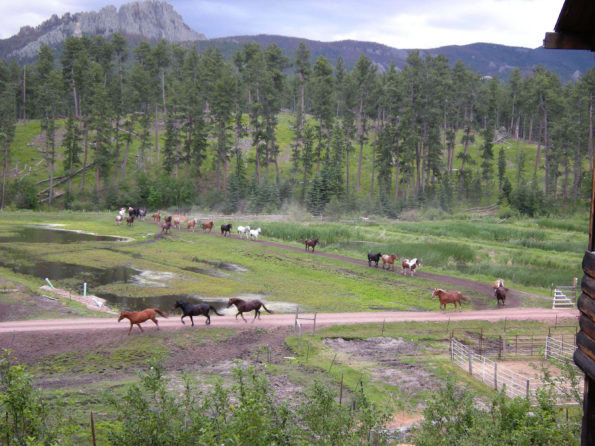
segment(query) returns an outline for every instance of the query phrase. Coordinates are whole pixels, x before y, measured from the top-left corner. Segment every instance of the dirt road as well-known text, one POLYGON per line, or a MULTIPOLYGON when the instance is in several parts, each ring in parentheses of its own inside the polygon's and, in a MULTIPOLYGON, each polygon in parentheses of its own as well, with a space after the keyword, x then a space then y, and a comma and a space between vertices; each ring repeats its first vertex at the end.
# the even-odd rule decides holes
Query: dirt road
MULTIPOLYGON (((490 310, 478 310, 459 312, 376 312, 348 313, 318 313, 316 321, 317 327, 322 326, 366 323, 399 322, 413 321, 418 322, 436 322, 478 320, 495 322, 506 319, 511 320, 527 320, 552 321, 578 317, 578 310, 561 309, 555 310, 539 308, 505 308, 490 310)), ((11 333, 77 330, 81 331, 104 330, 118 330, 127 331, 129 326, 128 320, 124 320, 119 324, 115 318, 38 320, 4 322, 0 323, 0 333, 11 333)), ((272 315, 263 315, 261 319, 251 323, 251 318, 247 317, 249 323, 244 323, 240 318, 236 320, 233 316, 212 317, 212 327, 234 327, 238 328, 259 327, 269 328, 280 327, 294 327, 295 314, 274 314, 272 315)), ((189 326, 189 324, 183 325, 180 321, 179 315, 171 315, 170 319, 159 318, 159 326, 164 329, 175 329, 189 326)), ((196 317, 195 328, 208 328, 204 323, 204 318, 196 317)), ((310 330, 312 321, 303 321, 302 326, 304 331, 310 330)), ((154 324, 149 321, 142 325, 147 330, 155 330, 154 324)), ((134 327, 133 332, 138 332, 138 328, 134 327)), ((303 315, 308 318, 312 315, 303 315)))

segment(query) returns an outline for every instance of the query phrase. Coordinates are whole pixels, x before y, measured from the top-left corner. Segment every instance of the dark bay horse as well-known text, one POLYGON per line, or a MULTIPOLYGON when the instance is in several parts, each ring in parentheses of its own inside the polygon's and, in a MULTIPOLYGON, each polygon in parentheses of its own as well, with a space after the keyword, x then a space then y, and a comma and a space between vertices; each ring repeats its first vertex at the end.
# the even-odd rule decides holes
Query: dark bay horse
POLYGON ((144 331, 140 324, 150 319, 154 322, 159 331, 158 321, 157 323, 156 314, 158 314, 167 318, 167 315, 158 309, 147 309, 138 312, 126 311, 121 312, 119 317, 118 322, 125 318, 129 319, 130 323, 130 328, 128 334, 129 336, 134 324, 136 324, 143 333, 144 331))
POLYGON ((218 312, 215 308, 207 304, 192 304, 187 302, 176 300, 175 304, 173 308, 182 308, 183 314, 181 317, 181 321, 184 325, 183 317, 189 316, 194 327, 193 316, 199 316, 201 315, 206 317, 205 324, 210 326, 210 317, 209 313, 211 309, 212 311, 219 316, 224 316, 218 312))
POLYGON ((305 248, 308 252, 310 246, 312 249, 313 252, 315 250, 315 246, 320 242, 318 238, 312 240, 310 239, 305 240, 305 248))
POLYGON ((453 303, 455 307, 456 312, 457 301, 459 305, 459 311, 462 311, 462 307, 461 300, 467 301, 467 299, 463 296, 461 292, 457 291, 453 291, 447 292, 442 289, 435 288, 433 292, 432 297, 438 296, 440 302, 440 306, 441 310, 445 310, 448 303, 453 303))
POLYGON ((130 216, 126 218, 127 224, 128 226, 132 226, 134 222, 135 218, 134 216, 130 216))
POLYGON ((227 308, 232 307, 230 306, 235 305, 237 309, 236 320, 239 314, 245 322, 247 322, 242 313, 247 312, 254 310, 255 314, 254 318, 252 322, 258 317, 260 320, 260 309, 261 307, 266 311, 273 314, 273 311, 267 309, 263 303, 259 300, 253 300, 247 302, 241 299, 237 298, 230 298, 227 304, 227 308))
POLYGON ((231 223, 229 224, 222 224, 220 228, 221 228, 221 234, 224 236, 226 236, 226 234, 231 236, 231 232, 230 232, 232 228, 232 224, 231 223))
POLYGON ((208 230, 210 233, 214 225, 214 223, 215 222, 211 221, 206 223, 201 223, 202 228, 203 232, 207 230, 208 230))
POLYGON ((499 305, 501 301, 503 307, 505 304, 506 297, 508 290, 509 289, 503 286, 499 286, 495 291, 495 295, 497 299, 497 304, 499 305))
POLYGON ((370 268, 371 266, 371 262, 375 262, 375 266, 378 267, 378 264, 382 255, 379 251, 377 254, 368 253, 368 263, 370 268))

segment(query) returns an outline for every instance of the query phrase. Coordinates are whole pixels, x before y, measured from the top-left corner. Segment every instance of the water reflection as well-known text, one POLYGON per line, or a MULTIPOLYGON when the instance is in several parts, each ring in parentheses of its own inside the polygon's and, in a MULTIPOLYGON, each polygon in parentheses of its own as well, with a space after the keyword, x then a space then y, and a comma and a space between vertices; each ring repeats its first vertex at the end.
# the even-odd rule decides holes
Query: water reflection
POLYGON ((56 228, 27 226, 11 229, 0 229, 0 243, 56 243, 60 244, 73 243, 88 241, 123 241, 127 240, 126 238, 110 236, 104 236, 60 229, 56 228))

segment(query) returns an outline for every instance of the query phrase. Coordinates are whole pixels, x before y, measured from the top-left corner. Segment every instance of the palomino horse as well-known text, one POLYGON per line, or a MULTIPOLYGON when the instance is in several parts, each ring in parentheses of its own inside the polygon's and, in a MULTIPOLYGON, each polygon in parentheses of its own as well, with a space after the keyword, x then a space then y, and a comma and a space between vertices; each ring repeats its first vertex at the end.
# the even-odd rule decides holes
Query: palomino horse
POLYGON ((247 302, 241 299, 237 298, 229 298, 228 302, 226 307, 228 308, 235 304, 237 309, 236 320, 239 314, 245 322, 247 322, 243 315, 243 312, 248 312, 254 310, 255 314, 254 318, 252 322, 258 317, 260 320, 260 309, 261 307, 268 312, 272 314, 274 312, 267 309, 263 303, 259 300, 254 300, 247 302))
POLYGON ((377 254, 368 253, 368 263, 370 268, 371 266, 371 262, 375 262, 375 265, 377 269, 378 265, 380 259, 382 255, 380 252, 376 253, 377 254))
POLYGON ((406 259, 402 259, 402 271, 405 276, 406 274, 407 269, 409 269, 411 277, 412 275, 413 277, 414 273, 414 272, 417 267, 421 267, 421 262, 416 258, 410 260, 406 259))
POLYGON ((130 326, 128 334, 129 336, 134 324, 136 324, 143 333, 144 331, 140 324, 150 319, 154 322, 158 330, 159 330, 158 322, 156 318, 156 314, 160 315, 167 318, 167 315, 158 309, 149 308, 139 312, 125 311, 121 312, 119 317, 118 322, 125 318, 128 318, 130 322, 130 326))
POLYGON ((154 218, 152 219, 158 223, 160 222, 161 218, 161 216, 159 212, 155 212, 157 213, 154 213, 152 217, 154 218))
POLYGON ((181 322, 184 324, 183 318, 189 316, 194 327, 193 316, 197 316, 201 315, 206 316, 205 324, 209 326, 211 322, 209 313, 211 309, 212 311, 219 316, 224 316, 218 312, 215 308, 207 304, 193 304, 183 301, 176 300, 175 304, 173 308, 182 308, 183 314, 181 317, 181 322))
POLYGON ((438 296, 440 302, 440 306, 441 310, 445 310, 448 303, 453 303, 455 307, 456 312, 457 301, 459 305, 459 311, 462 311, 462 307, 461 300, 467 301, 467 299, 463 296, 461 292, 457 291, 453 291, 447 292, 442 289, 435 288, 433 292, 432 297, 438 296))
POLYGON ((244 236, 248 237, 250 229, 250 226, 238 226, 237 230, 238 234, 239 237, 242 238, 244 236))
POLYGON ((221 234, 224 236, 228 235, 231 236, 231 232, 230 232, 232 228, 232 224, 231 223, 229 224, 222 224, 220 228, 221 230, 221 234))
POLYGON ((383 264, 383 268, 384 270, 386 264, 390 265, 386 268, 389 269, 392 264, 392 269, 394 272, 394 260, 398 260, 398 256, 395 254, 390 255, 390 256, 385 254, 381 256, 381 257, 383 264))
POLYGON ((314 253, 315 247, 319 242, 319 238, 315 238, 317 239, 309 239, 305 240, 305 248, 307 252, 309 249, 310 246, 311 248, 314 253))
POLYGON ((210 233, 214 225, 214 222, 212 221, 205 223, 201 223, 203 232, 207 230, 208 230, 210 233))
POLYGON ((499 305, 501 301, 503 307, 505 304, 506 297, 508 290, 509 289, 503 286, 499 286, 495 291, 495 295, 497 299, 497 304, 499 305))
POLYGON ((195 217, 187 222, 187 229, 192 229, 192 232, 196 231, 195 230, 196 221, 195 217))

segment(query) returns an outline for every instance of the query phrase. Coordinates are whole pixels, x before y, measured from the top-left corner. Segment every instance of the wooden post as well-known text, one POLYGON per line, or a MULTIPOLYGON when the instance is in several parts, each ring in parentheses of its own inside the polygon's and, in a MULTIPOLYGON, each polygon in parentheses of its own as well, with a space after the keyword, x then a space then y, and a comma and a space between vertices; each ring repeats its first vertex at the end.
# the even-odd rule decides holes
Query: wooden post
POLYGON ((498 386, 497 377, 498 376, 497 371, 497 364, 498 363, 494 362, 494 389, 497 390, 498 390, 498 386))
POLYGON ((317 313, 314 313, 313 328, 312 334, 314 334, 316 329, 316 321, 317 313))
POLYGON ((91 410, 90 416, 91 426, 91 430, 92 436, 93 446, 96 446, 96 440, 94 424, 93 412, 91 410))
POLYGON ((498 349, 498 359, 501 359, 502 347, 502 337, 500 334, 499 338, 498 349))
POLYGON ((529 401, 530 397, 530 379, 527 379, 526 382, 526 397, 529 401))
POLYGON ((383 337, 384 334, 385 322, 385 318, 383 321, 383 322, 381 333, 383 337))
POLYGON ((470 349, 469 348, 468 357, 468 369, 469 375, 473 376, 472 375, 472 354, 470 349))
POLYGON ((341 376, 340 389, 339 404, 342 405, 343 386, 343 378, 344 380, 343 372, 341 376))

